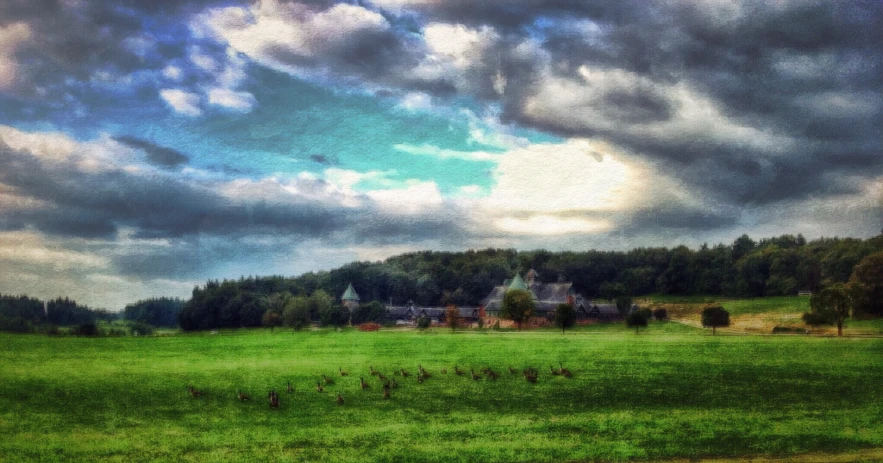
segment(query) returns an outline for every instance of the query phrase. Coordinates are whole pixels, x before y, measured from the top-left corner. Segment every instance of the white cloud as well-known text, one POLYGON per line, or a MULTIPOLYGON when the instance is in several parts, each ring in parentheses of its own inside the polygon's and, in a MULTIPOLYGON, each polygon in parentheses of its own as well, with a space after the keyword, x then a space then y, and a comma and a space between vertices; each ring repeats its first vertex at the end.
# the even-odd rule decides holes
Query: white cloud
POLYGON ((108 258, 95 254, 75 251, 61 247, 59 242, 48 238, 38 233, 27 231, 15 231, 11 232, 0 232, 0 262, 4 262, 8 266, 24 265, 42 267, 61 271, 66 270, 88 268, 106 268, 109 262, 108 258))
POLYGON ((613 228, 613 222, 609 220, 592 220, 580 218, 570 218, 539 214, 526 218, 504 217, 494 220, 495 226, 502 232, 519 234, 536 235, 561 235, 577 233, 596 233, 608 231, 613 228))
POLYGON ((430 95, 422 92, 409 92, 404 97, 398 107, 411 111, 425 111, 433 108, 432 99, 430 95))
POLYGON ((182 71, 179 67, 172 65, 167 65, 162 71, 163 76, 168 79, 174 81, 179 81, 183 75, 182 71))
POLYGON ((29 26, 24 23, 13 23, 0 28, 0 90, 10 88, 16 80, 18 71, 18 64, 14 56, 19 47, 31 38, 32 32, 29 26))
POLYGON ((392 147, 398 151, 415 155, 419 155, 435 157, 441 159, 458 159, 470 161, 497 161, 502 157, 498 154, 494 154, 482 151, 461 151, 445 149, 430 145, 421 145, 417 146, 408 144, 397 144, 392 147))
POLYGON ((225 88, 212 88, 208 93, 208 103, 215 105, 220 106, 243 113, 251 111, 256 102, 254 97, 250 92, 235 91, 225 88))
POLYGON ((199 106, 200 99, 199 95, 178 89, 162 89, 159 94, 163 100, 177 112, 189 116, 199 116, 202 112, 199 106))

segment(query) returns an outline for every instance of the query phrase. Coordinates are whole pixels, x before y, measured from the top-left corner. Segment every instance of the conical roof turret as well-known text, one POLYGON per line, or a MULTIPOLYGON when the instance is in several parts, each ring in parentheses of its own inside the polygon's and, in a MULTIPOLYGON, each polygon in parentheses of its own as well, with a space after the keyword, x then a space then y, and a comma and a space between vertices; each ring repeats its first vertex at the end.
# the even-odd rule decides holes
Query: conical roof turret
POLYGON ((351 283, 350 283, 345 291, 341 297, 341 301, 359 301, 359 296, 355 291, 351 283))

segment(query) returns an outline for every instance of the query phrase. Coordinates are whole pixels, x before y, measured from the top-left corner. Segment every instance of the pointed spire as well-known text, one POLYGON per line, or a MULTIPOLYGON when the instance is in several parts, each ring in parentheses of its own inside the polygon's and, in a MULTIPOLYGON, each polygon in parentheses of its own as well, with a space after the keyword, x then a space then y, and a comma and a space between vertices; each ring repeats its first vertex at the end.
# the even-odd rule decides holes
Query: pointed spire
POLYGON ((350 282, 344 294, 340 297, 342 301, 359 301, 359 297, 355 290, 350 282))
POLYGON ((509 285, 506 291, 517 290, 523 290, 528 291, 528 288, 525 283, 520 274, 516 274, 512 281, 509 285))

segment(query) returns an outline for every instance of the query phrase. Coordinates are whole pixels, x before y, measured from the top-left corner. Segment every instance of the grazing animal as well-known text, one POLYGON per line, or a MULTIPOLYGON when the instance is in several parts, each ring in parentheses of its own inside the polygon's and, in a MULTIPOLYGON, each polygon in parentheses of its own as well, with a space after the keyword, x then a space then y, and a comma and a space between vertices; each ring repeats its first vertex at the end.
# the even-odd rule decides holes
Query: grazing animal
POLYGON ((532 367, 528 367, 528 368, 524 370, 524 376, 527 381, 533 383, 537 383, 538 371, 532 367))
POLYGON ((454 367, 454 372, 457 376, 458 375, 462 376, 464 373, 462 370, 461 371, 457 365, 456 364, 454 367))
POLYGON ((365 390, 369 388, 370 386, 369 384, 364 381, 363 377, 360 377, 360 385, 361 389, 365 390))
POLYGON ((294 390, 289 380, 287 383, 287 393, 291 394, 293 391, 294 390))
POLYGON ((419 383, 423 383, 424 381, 424 375, 420 373, 418 373, 417 378, 417 382, 419 383))
POLYGON ((196 390, 193 386, 189 386, 188 389, 189 393, 192 397, 197 398, 205 394, 204 393, 204 392, 196 390))
POLYGON ((550 371, 553 376, 556 376, 561 374, 558 370, 554 369, 550 364, 550 371))
POLYGON ((397 388, 398 386, 397 382, 393 379, 391 382, 391 387, 393 388, 397 388))
POLYGON ((347 376, 350 374, 346 371, 342 370, 343 369, 339 367, 339 372, 340 376, 347 376))
POLYGON ((390 389, 387 384, 387 386, 384 386, 383 391, 383 399, 389 399, 390 397, 390 389))
POLYGON ((401 376, 405 377, 409 376, 409 373, 405 370, 403 368, 401 369, 400 370, 401 376))
POLYGON ((474 369, 471 369, 471 373, 473 381, 474 380, 480 380, 482 377, 474 372, 474 369))
POLYGON ((237 391, 237 396, 240 401, 249 401, 250 399, 251 398, 240 390, 237 391))
POLYGON ((432 376, 421 366, 423 365, 418 365, 419 372, 425 377, 423 378, 428 378, 432 376))
POLYGON ((332 378, 328 377, 324 374, 323 373, 322 377, 325 384, 334 384, 334 380, 332 378))
POLYGON ((278 394, 273 390, 271 390, 269 394, 269 401, 270 407, 274 409, 278 409, 279 407, 279 401, 278 394))
POLYGON ((324 392, 324 388, 322 387, 320 382, 317 381, 316 386, 317 392, 321 393, 324 392))
POLYGON ((499 376, 500 375, 489 368, 486 370, 488 370, 486 374, 488 375, 488 377, 495 381, 496 381, 499 376))
POLYGON ((509 365, 508 370, 511 375, 513 375, 517 374, 517 370, 510 366, 509 365))
POLYGON ((565 377, 568 378, 572 377, 572 372, 568 369, 563 367, 563 363, 559 362, 559 374, 560 374, 565 377))
POLYGON ((487 374, 492 370, 488 367, 486 367, 480 370, 480 372, 484 374, 487 374))
POLYGON ((378 374, 378 378, 383 382, 389 381, 388 380, 388 379, 385 375, 381 374, 378 374))
POLYGON ((375 376, 379 373, 377 371, 373 369, 373 366, 369 366, 369 371, 370 375, 375 376))
POLYGON ((338 392, 336 399, 337 404, 340 405, 344 404, 344 399, 338 392))

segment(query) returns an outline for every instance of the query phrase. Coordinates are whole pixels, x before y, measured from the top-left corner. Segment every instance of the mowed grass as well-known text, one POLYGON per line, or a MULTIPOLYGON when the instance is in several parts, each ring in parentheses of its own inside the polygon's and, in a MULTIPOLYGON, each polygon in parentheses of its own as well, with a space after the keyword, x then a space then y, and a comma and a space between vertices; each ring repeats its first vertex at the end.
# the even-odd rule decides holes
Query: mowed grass
POLYGON ((710 336, 703 330, 654 324, 639 335, 617 326, 568 332, 428 332, 390 330, 373 333, 321 331, 303 332, 255 330, 148 338, 55 338, 31 335, 0 335, 0 461, 538 461, 606 461, 799 456, 820 458, 867 455, 868 449, 883 449, 883 339, 751 336, 710 336), (489 366, 503 375, 496 381, 453 375, 453 365, 477 370, 489 366), (389 400, 382 400, 379 380, 368 375, 369 365, 400 382, 389 400), (537 385, 508 373, 507 368, 539 367, 540 375, 537 385), (549 375, 549 366, 561 362, 575 373, 572 379, 549 375), (271 411, 265 398, 270 388, 281 392, 281 409, 271 411), (323 372, 337 381, 320 394, 314 388, 323 372), (419 385, 413 377, 420 363, 434 376, 419 385), (187 394, 188 384, 207 393, 196 400, 187 394), (253 396, 251 403, 236 400, 237 388, 253 396), (370 391, 359 390, 359 375, 371 383, 370 391), (412 377, 392 376, 396 368, 406 368, 412 377), (293 394, 284 393, 287 380, 297 388, 293 394), (346 403, 339 407, 333 399, 339 391, 346 403), (338 366, 350 372, 348 377, 337 376, 338 366))

